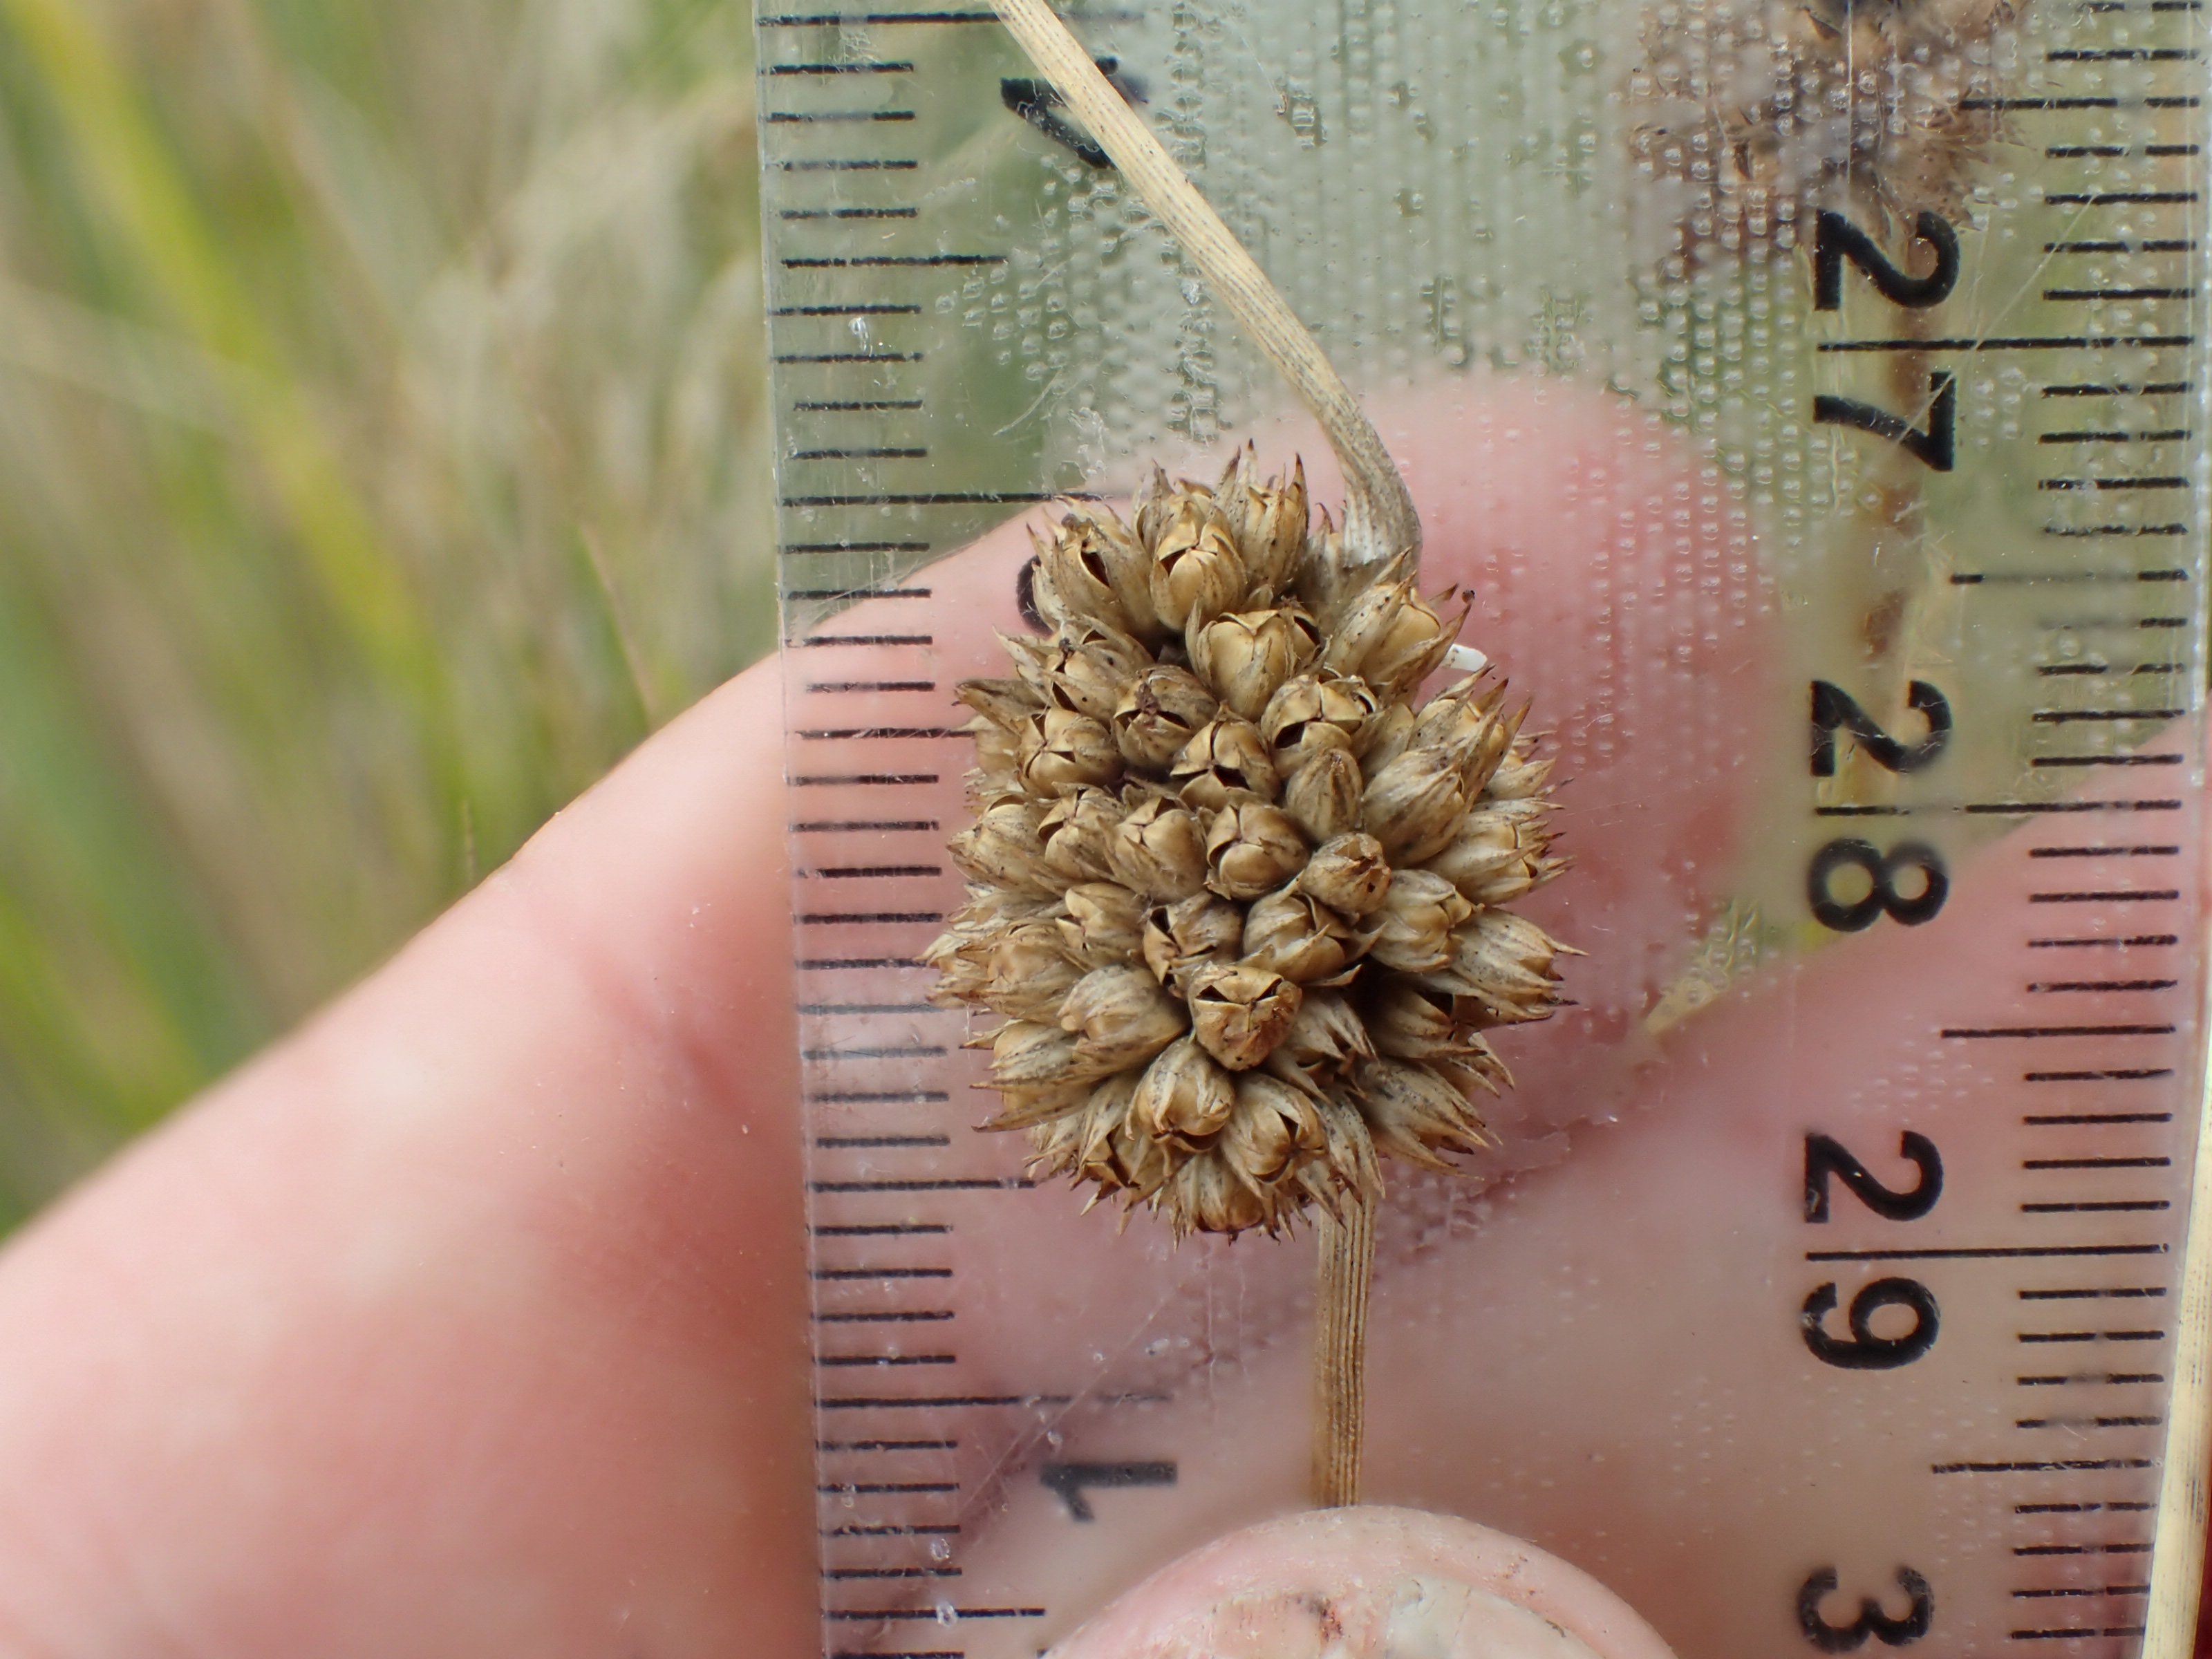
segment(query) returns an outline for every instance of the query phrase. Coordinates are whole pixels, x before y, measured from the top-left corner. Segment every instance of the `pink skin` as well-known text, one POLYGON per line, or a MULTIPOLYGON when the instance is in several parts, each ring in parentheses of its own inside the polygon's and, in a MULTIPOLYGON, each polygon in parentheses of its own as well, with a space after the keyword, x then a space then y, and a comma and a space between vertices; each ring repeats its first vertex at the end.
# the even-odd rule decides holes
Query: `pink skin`
MULTIPOLYGON (((662 733, 362 987, 105 1170, 10 1245, 0 1270, 0 1647, 27 1655, 805 1654, 817 1650, 802 1231, 778 687, 770 667, 742 676, 662 733)), ((1678 1413, 1715 1355, 1684 1334, 1757 1330, 1723 1317, 1745 1295, 1772 1296, 1771 1262, 1733 1261, 1727 1241, 1790 1199, 1762 1175, 1799 1121, 1772 1109, 1777 1089, 1815 1088, 1838 1063, 1893 1069, 1921 1056, 1857 1046, 1915 995, 1875 933, 1826 953, 1653 1055, 1631 1030, 1725 876, 1753 768, 1727 763, 1776 751, 1748 527, 1693 461, 1614 401, 1583 390, 1495 386, 1390 431, 1429 523, 1428 580, 1472 582, 1486 620, 1471 632, 1559 730, 1576 877, 1544 896, 1543 918, 1592 952, 1571 985, 1583 1007, 1513 1042, 1523 1086, 1501 1115, 1540 1162, 1544 1124, 1639 1109, 1449 1228, 1445 1249, 1387 1243, 1383 1316, 1451 1290, 1499 1310, 1480 1348, 1398 1352, 1390 1343, 1454 1342, 1417 1317, 1377 1352, 1377 1422, 1449 1421, 1449 1435, 1377 1434, 1371 1490, 1562 1542, 1691 1652, 1721 1633, 1705 1583, 1618 1547, 1634 1531, 1680 1539, 1682 1563, 1711 1559, 1711 1528, 1757 1562, 1769 1484, 1734 1460, 1699 1465, 1678 1413), (1574 1316, 1583 1291, 1641 1321, 1633 1350, 1574 1316), (1497 1401, 1511 1441, 1491 1440, 1468 1401, 1497 1401), (1656 1265, 1683 1259, 1701 1270, 1662 1285, 1656 1265), (1571 1459, 1598 1428, 1607 1465, 1571 1459), (1462 1380, 1446 1401, 1422 1390, 1448 1370, 1462 1380), (1668 1202, 1624 1204, 1664 1176, 1668 1202)), ((1103 1550, 1050 1589, 1072 1614, 1097 1607, 1182 1547, 1296 1502, 1303 1447, 1232 1425, 1297 1420, 1302 1358, 1273 1316, 1206 1407, 1175 1406, 1212 1453, 1187 1465, 1195 1536, 1148 1536, 1139 1559, 1103 1550)), ((963 1352, 1085 1365, 1073 1316, 1130 1301, 1171 1260, 1144 1221, 1122 1240, 1057 1188, 1030 1194, 963 1248, 1071 1275, 1057 1298, 975 1310, 963 1352)), ((998 672, 988 627, 1012 626, 1015 540, 1002 535, 933 570, 933 678, 998 672)), ((978 1547, 974 1583, 1021 1576, 1053 1542, 1027 1486, 978 1547)), ((2008 945, 1990 920, 2002 878, 1941 919, 1958 961, 2008 945)), ((1303 1272, 1300 1248, 1249 1244, 1236 1258, 1260 1279, 1303 1272)), ((1607 1659, 1647 1659, 1649 1649, 1591 1638, 1607 1659)))

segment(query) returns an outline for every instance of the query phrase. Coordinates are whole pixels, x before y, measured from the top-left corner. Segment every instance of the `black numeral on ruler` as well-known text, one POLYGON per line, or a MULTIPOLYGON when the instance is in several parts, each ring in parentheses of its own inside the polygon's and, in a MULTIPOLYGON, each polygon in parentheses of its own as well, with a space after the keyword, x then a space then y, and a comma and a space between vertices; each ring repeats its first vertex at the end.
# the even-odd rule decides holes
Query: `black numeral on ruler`
MULTIPOLYGON (((1833 311, 1840 308, 1844 264, 1847 262, 1862 270, 1883 298, 1904 308, 1922 309, 1937 305, 1952 293, 1960 272, 1960 248, 1955 231, 1939 215, 1923 211, 1917 220, 1917 236, 1935 251, 1934 270, 1923 276, 1912 276, 1894 266, 1869 235, 1840 213, 1823 210, 1818 216, 1814 260, 1815 308, 1833 311)), ((1813 422, 1852 428, 1893 443, 1935 471, 1949 472, 1956 463, 1957 380, 1948 371, 1930 373, 1924 427, 1915 427, 1911 418, 1858 400, 1827 394, 1815 395, 1812 413, 1813 422)))

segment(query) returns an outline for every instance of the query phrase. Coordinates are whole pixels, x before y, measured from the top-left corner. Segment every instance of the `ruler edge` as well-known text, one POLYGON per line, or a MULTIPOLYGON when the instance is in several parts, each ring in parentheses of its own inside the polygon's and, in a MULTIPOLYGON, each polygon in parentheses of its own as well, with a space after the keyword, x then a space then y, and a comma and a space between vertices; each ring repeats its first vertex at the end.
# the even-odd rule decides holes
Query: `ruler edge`
MULTIPOLYGON (((2189 1659, 2195 1651, 2206 1553, 2208 1514, 2212 1509, 2212 984, 2208 984, 2199 1027, 2200 1075, 2198 1121, 2191 1176, 2190 1216, 2185 1242, 2174 1382, 2169 1394, 2169 1431, 2161 1462, 2157 1519, 2154 1530, 2148 1614, 2140 1659, 2189 1659)), ((2212 923, 2200 930, 2200 962, 2212 958, 2212 923)))

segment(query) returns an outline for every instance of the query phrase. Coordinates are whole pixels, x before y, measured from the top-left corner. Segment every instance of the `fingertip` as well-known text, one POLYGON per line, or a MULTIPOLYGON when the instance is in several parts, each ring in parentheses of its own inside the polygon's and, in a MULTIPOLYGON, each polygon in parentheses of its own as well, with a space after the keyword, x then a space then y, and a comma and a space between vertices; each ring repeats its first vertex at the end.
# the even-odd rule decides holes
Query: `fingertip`
POLYGON ((1523 1541, 1445 1514, 1370 1506, 1305 1512, 1231 1534, 1182 1558, 1136 1587, 1054 1650, 1060 1659, 1378 1659, 1413 1651, 1443 1659, 1674 1659, 1666 1644, 1627 1604, 1579 1569, 1523 1541))

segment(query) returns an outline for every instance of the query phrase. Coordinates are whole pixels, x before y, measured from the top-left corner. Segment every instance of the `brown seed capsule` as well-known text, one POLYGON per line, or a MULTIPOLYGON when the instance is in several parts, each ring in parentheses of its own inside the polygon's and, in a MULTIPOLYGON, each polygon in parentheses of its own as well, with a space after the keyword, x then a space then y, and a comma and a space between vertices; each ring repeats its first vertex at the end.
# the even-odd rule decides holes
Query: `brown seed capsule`
POLYGON ((1325 1098, 1316 1103, 1328 1146, 1322 1157, 1301 1165, 1296 1174, 1301 1186, 1311 1200, 1333 1213, 1340 1213, 1343 1200, 1352 1196, 1370 1204, 1381 1199, 1383 1184, 1373 1144, 1360 1112, 1352 1104, 1325 1098))
POLYGON ((1109 1191, 1122 1185, 1122 1176, 1111 1152, 1115 1133, 1125 1123, 1128 1103, 1140 1073, 1133 1068, 1086 1087, 1058 1112, 1040 1115, 1031 1110, 1012 1122, 1008 1113, 982 1126, 987 1128, 1030 1127, 1030 1140, 1037 1155, 1036 1164, 1044 1174, 1066 1173, 1079 1180, 1088 1180, 1109 1191))
POLYGON ((1360 732, 1354 746, 1364 771, 1370 777, 1407 750, 1416 719, 1410 709, 1403 704, 1389 704, 1360 732))
POLYGON ((1272 697, 1258 720, 1262 734, 1268 743, 1279 771, 1287 777, 1322 747, 1352 747, 1357 753, 1357 738, 1379 708, 1375 694, 1363 682, 1326 672, 1301 675, 1284 684, 1272 697))
POLYGON ((1445 969, 1413 977, 1413 984, 1468 1000, 1480 1012, 1480 1025, 1514 1023, 1547 1018, 1558 1006, 1556 959, 1564 950, 1533 923, 1504 910, 1484 910, 1455 931, 1453 959, 1445 969))
POLYGON ((1091 538, 1068 532, 1064 526, 1048 538, 1030 532, 1035 553, 1030 576, 1030 597, 1036 613, 1055 629, 1085 623, 1102 623, 1125 633, 1133 632, 1136 620, 1129 616, 1112 585, 1099 548, 1091 538))
POLYGON ((1359 675, 1362 662, 1385 638, 1414 593, 1413 582, 1404 580, 1376 581, 1362 589, 1334 613, 1325 616, 1328 636, 1320 658, 1324 665, 1343 675, 1359 675))
POLYGON ((1333 837, 1316 851, 1297 878, 1299 887, 1334 909, 1354 918, 1367 915, 1382 905, 1391 887, 1393 873, 1380 842, 1362 832, 1333 837))
POLYGON ((1156 648, 1167 634, 1152 605, 1150 589, 1151 556, 1109 506, 1076 504, 1070 507, 1060 526, 1060 537, 1073 542, 1087 568, 1103 575, 1118 600, 1130 635, 1156 648))
POLYGON ((1085 882, 1110 879, 1112 873, 1108 851, 1112 833, 1123 816, 1121 802, 1110 793, 1099 788, 1082 788, 1054 802, 1036 821, 1044 863, 1063 882, 1085 882))
POLYGON ((1155 611, 1164 626, 1182 629, 1187 635, 1241 601, 1248 586, 1248 575, 1229 526, 1210 499, 1186 493, 1155 547, 1150 587, 1155 611))
POLYGON ((1255 725, 1232 714, 1223 714, 1203 727, 1176 757, 1170 769, 1169 781, 1189 806, 1212 811, 1242 799, 1275 799, 1280 786, 1264 740, 1255 725))
POLYGON ((1048 708, 1026 723, 1021 732, 1022 757, 1018 774, 1026 792, 1042 798, 1072 793, 1083 787, 1112 782, 1123 769, 1120 752, 1106 726, 1097 719, 1057 708, 1048 708))
POLYGON ((989 1074, 994 1085, 1000 1088, 1036 1089, 1097 1079, 1118 1068, 1088 1059, 1080 1053, 1078 1036, 1053 1024, 1017 1020, 1004 1026, 988 1040, 994 1054, 989 1074))
POLYGON ((1449 995, 1424 991, 1401 980, 1379 977, 1373 985, 1363 988, 1359 1001, 1365 1027, 1379 1053, 1404 1060, 1430 1060, 1462 1053, 1468 1045, 1456 1028, 1449 995))
POLYGON ((1450 844, 1427 861, 1425 867, 1451 881, 1473 902, 1488 907, 1508 903, 1553 877, 1563 862, 1546 856, 1552 838, 1543 821, 1544 802, 1538 799, 1480 805, 1463 819, 1450 844))
POLYGON ((1284 808, 1315 842, 1325 842, 1355 830, 1361 820, 1362 781, 1359 765, 1347 751, 1328 748, 1316 754, 1294 774, 1284 791, 1284 808))
POLYGON ((1417 593, 1409 592, 1403 606, 1357 665, 1357 672, 1387 696, 1408 696, 1441 665, 1463 625, 1468 608, 1463 605, 1457 617, 1449 619, 1417 593))
POLYGON ((1133 505, 1133 522, 1140 544, 1149 555, 1156 551, 1165 532, 1186 498, 1192 495, 1211 501, 1212 493, 1186 480, 1178 484, 1155 464, 1146 479, 1139 484, 1133 505))
POLYGON ((1170 1044, 1146 1069, 1132 1099, 1129 1115, 1132 1125, 1157 1138, 1174 1137, 1188 1146, 1216 1133, 1225 1125, 1234 1109, 1235 1094, 1229 1073, 1190 1036, 1170 1044))
POLYGON ((1258 720, 1278 689, 1311 662, 1319 647, 1319 627, 1307 614, 1291 606, 1221 615, 1196 630, 1191 635, 1191 657, 1194 668, 1218 693, 1224 704, 1248 721, 1258 720))
POLYGON ((1449 1172, 1451 1166, 1437 1155, 1441 1152, 1474 1152, 1490 1144, 1480 1117, 1460 1091, 1430 1067, 1421 1063, 1383 1058, 1364 1066, 1358 1080, 1361 1110, 1378 1150, 1420 1166, 1449 1172))
POLYGON ((1243 924, 1243 908, 1206 891, 1174 902, 1155 906, 1146 913, 1142 946, 1143 958, 1158 980, 1180 983, 1186 970, 1216 959, 1232 959, 1241 949, 1243 924))
POLYGON ((1192 1231, 1233 1233, 1267 1225, 1270 1212, 1267 1200, 1223 1157, 1195 1158, 1176 1168, 1154 1201, 1157 1208, 1166 1211, 1174 1236, 1180 1237, 1192 1231))
POLYGON ((1193 971, 1189 1007, 1193 1032, 1205 1048, 1231 1071, 1246 1071, 1260 1064, 1287 1032, 1303 1000, 1299 987, 1275 972, 1249 964, 1209 966, 1193 971))
POLYGON ((1001 1015, 1018 1021, 1056 1023, 1061 1003, 1085 972, 1084 967, 1068 950, 1058 921, 1042 919, 1016 923, 998 934, 988 952, 984 979, 970 999, 1001 1015))
POLYGON ((1308 989, 1296 1018, 1265 1063, 1270 1073, 1317 1099, 1339 1092, 1361 1061, 1376 1053, 1365 1023, 1344 993, 1328 989, 1308 989))
POLYGON ((1103 1073, 1141 1065, 1188 1029, 1189 1023, 1182 1000, 1166 993, 1151 975, 1138 966, 1117 966, 1097 969, 1083 977, 1068 993, 1057 1018, 1061 1028, 1079 1036, 1079 1053, 1085 1063, 1096 1065, 1103 1073))
POLYGON ((1304 986, 1333 984, 1353 965, 1364 946, 1352 925, 1307 894, 1288 887, 1254 902, 1245 916, 1244 962, 1270 969, 1304 986))
POLYGON ((975 738, 978 766, 967 775, 967 798, 979 808, 1006 794, 1021 793, 1018 772, 1021 748, 1020 728, 1010 731, 978 714, 963 728, 975 738))
POLYGON ((1382 843, 1395 866, 1417 863, 1441 851, 1450 841, 1469 804, 1456 764, 1449 754, 1436 750, 1410 749, 1371 775, 1362 804, 1361 821, 1364 828, 1382 843))
POLYGON ((1486 798, 1494 800, 1513 800, 1532 799, 1542 793, 1555 763, 1550 759, 1538 761, 1532 758, 1528 746, 1517 741, 1490 779, 1485 788, 1486 798))
POLYGON ((961 684, 957 692, 959 700, 987 720, 1002 728, 1013 729, 1044 706, 1037 690, 1021 678, 968 680, 961 684))
POLYGON ((1198 819, 1191 811, 1158 797, 1146 799, 1121 818, 1109 843, 1109 859, 1117 882, 1153 900, 1187 897, 1202 889, 1206 872, 1204 844, 1198 819))
POLYGON ((1237 1106, 1221 1149, 1225 1158, 1237 1171, 1265 1194, 1279 1183, 1293 1163, 1326 1151, 1327 1138, 1313 1102, 1299 1090, 1265 1073, 1248 1073, 1236 1078, 1237 1106))
POLYGON ((1000 1093, 1000 1111, 978 1127, 988 1129, 1034 1128, 1079 1113, 1098 1085, 1093 1080, 1080 1080, 1038 1089, 1007 1089, 1000 1093))
POLYGON ((1295 821, 1280 808, 1253 800, 1227 805, 1212 816, 1206 830, 1207 885, 1227 898, 1252 900, 1282 885, 1304 866, 1309 848, 1295 821))
POLYGON ((1165 770, 1219 708, 1218 698, 1188 669, 1161 665, 1144 672, 1122 694, 1113 713, 1112 726, 1121 751, 1129 765, 1156 772, 1165 770))
POLYGON ((1306 545, 1310 512, 1302 460, 1297 460, 1287 482, 1247 483, 1238 532, 1255 593, 1279 594, 1287 590, 1306 545))
POLYGON ((1137 955, 1141 936, 1144 902, 1136 893, 1117 883, 1103 881, 1071 886, 1065 895, 1066 917, 1056 924, 1069 950, 1089 966, 1103 966, 1130 961, 1137 955))
POLYGON ((1478 1086, 1494 1096, 1514 1082, 1510 1072, 1484 1037, 1471 1029, 1462 1028, 1462 1049, 1456 1054, 1431 1057, 1425 1062, 1467 1097, 1478 1086))
POLYGON ((1506 753, 1526 710, 1501 714, 1505 687, 1470 678, 1437 696, 1421 709, 1416 720, 1412 741, 1413 746, 1441 750, 1452 755, 1461 769, 1462 781, 1470 797, 1482 788, 1506 753))
POLYGON ((976 1002, 988 975, 988 962, 995 935, 954 927, 939 935, 924 952, 921 960, 939 975, 927 994, 933 1002, 949 1005, 976 1002))
POLYGON ((1056 892, 1064 879, 1045 862, 1045 847, 1040 835, 1039 810, 1036 804, 1018 796, 994 801, 980 814, 975 823, 947 842, 947 855, 972 882, 1047 894, 1056 892))
POLYGON ((1063 624, 1057 640, 1038 665, 1038 688, 1050 705, 1104 720, 1110 719, 1131 684, 1152 664, 1150 654, 1133 637, 1094 625, 1063 624))
POLYGON ((1452 930, 1473 916, 1473 907, 1448 880, 1423 869, 1407 869, 1395 872, 1385 903, 1372 919, 1376 929, 1369 955, 1378 964, 1407 972, 1428 972, 1444 968, 1454 957, 1452 930))

